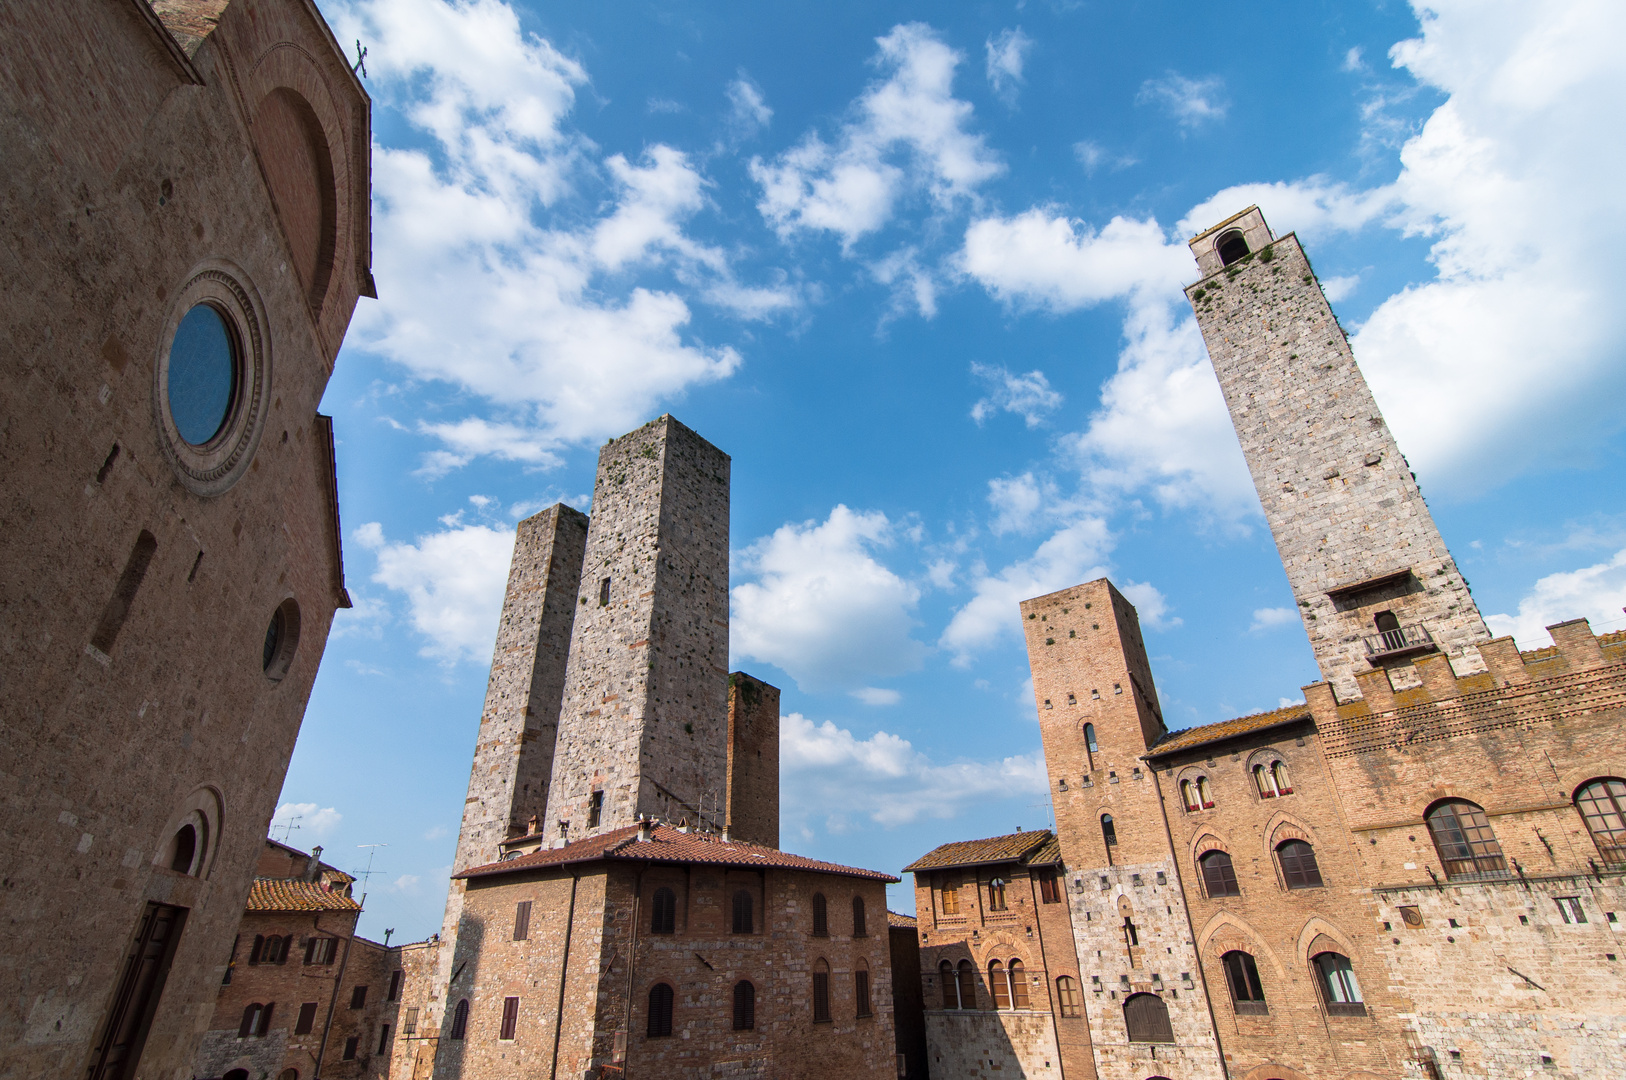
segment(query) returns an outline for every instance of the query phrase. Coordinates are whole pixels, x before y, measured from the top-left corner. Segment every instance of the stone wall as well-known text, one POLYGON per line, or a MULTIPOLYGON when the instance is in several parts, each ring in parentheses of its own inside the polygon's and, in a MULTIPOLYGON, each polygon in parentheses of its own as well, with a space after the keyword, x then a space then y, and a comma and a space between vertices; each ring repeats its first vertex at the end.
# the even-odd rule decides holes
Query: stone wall
MULTIPOLYGON (((1484 669, 1474 646, 1491 636, 1354 359, 1347 340, 1295 235, 1261 244, 1270 234, 1256 208, 1194 239, 1191 245, 1206 276, 1187 290, 1322 674, 1345 699, 1356 695, 1355 673, 1369 669, 1365 639, 1379 633, 1373 620, 1379 611, 1391 611, 1402 626, 1421 624, 1461 675, 1484 669), (1252 237, 1252 253, 1228 267, 1218 268, 1208 248, 1230 228, 1241 228, 1252 237), (1408 570, 1403 578, 1366 590, 1338 594, 1338 589, 1408 570)), ((1410 680, 1409 658, 1402 656, 1396 677, 1410 680)))
POLYGON ((779 842, 779 689, 740 671, 728 676, 728 767, 726 820, 732 839, 778 848, 779 842))
POLYGON ((143 4, 9 5, 0 11, 0 155, 7 163, 0 187, 0 462, 7 529, 0 537, 0 726, 8 751, 0 765, 1 851, 9 881, 0 952, 0 1073, 85 1076, 137 928, 150 902, 187 910, 141 1060, 142 1076, 189 1075, 216 996, 335 608, 344 604, 331 427, 316 411, 358 295, 367 290, 369 101, 311 5, 281 0, 227 5, 215 29, 183 52, 143 4), (178 447, 161 377, 174 329, 195 300, 221 304, 240 332, 241 390, 218 445, 178 447), (300 121, 328 143, 325 168, 307 176, 330 274, 324 286, 303 279, 282 204, 268 197, 262 111, 276 94, 311 105, 300 121), (269 678, 262 657, 272 613, 291 600, 298 607, 298 640, 269 678), (184 872, 170 869, 168 845, 185 821, 209 828, 199 856, 184 872))
POLYGON ((721 824, 727 776, 727 691, 729 458, 668 415, 607 444, 600 453, 579 598, 573 629, 546 824, 550 836, 568 821, 569 836, 577 837, 632 824, 640 814, 721 824), (591 799, 602 792, 599 822, 589 826, 591 799))

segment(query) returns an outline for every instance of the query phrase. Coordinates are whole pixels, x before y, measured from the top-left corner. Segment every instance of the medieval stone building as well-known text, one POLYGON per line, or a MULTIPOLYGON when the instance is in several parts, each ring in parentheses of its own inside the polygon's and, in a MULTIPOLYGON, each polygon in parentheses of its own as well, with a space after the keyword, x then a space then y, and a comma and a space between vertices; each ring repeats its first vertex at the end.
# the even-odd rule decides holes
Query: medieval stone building
POLYGON ((1510 638, 1491 638, 1366 385, 1296 236, 1275 237, 1253 207, 1190 241, 1203 277, 1188 290, 1322 673, 1300 705, 1179 732, 1167 731, 1133 607, 1104 579, 1021 604, 1055 817, 1061 884, 1039 833, 944 846, 914 864, 931 1069, 936 1077, 1012 1075, 1129 1080, 1589 1077, 1626 1075, 1620 915, 1626 906, 1626 634, 1593 635, 1583 619, 1549 627, 1555 646, 1521 653, 1510 638), (1027 974, 1026 1007, 1018 1003, 1013 957, 1027 974))
POLYGON ((410 999, 393 1060, 402 1074, 418 1078, 595 1077, 894 1077, 898 1052, 893 1023, 891 931, 884 896, 892 875, 807 859, 778 850, 778 689, 742 673, 727 674, 729 457, 668 415, 607 444, 600 453, 590 519, 561 504, 520 523, 476 749, 434 978, 410 999))
POLYGON ((335 608, 345 606, 331 422, 316 412, 358 296, 370 295, 369 100, 313 3, 298 0, 99 0, 93 3, 0 5, 0 397, 0 463, 7 527, 0 535, 0 735, 0 844, 6 916, 0 923, 0 1074, 12 1076, 189 1077, 220 986, 335 608))

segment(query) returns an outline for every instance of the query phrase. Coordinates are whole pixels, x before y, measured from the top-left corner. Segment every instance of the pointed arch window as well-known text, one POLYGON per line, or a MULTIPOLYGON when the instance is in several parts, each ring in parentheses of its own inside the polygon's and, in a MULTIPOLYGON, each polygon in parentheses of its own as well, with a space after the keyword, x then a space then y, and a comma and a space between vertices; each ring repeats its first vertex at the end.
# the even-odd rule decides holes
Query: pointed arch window
POLYGON ((1065 1018, 1079 1018, 1082 1013, 1080 989, 1077 980, 1069 976, 1060 976, 1056 981, 1058 1002, 1061 1016, 1065 1018))
POLYGON ((1215 806, 1210 780, 1205 776, 1199 776, 1196 781, 1197 795, 1203 809, 1211 809, 1215 806))
POLYGON ((660 982, 651 987, 648 997, 648 1012, 647 1033, 648 1037, 667 1037, 672 1035, 674 994, 673 988, 668 983, 660 982))
POLYGON ((1499 876, 1506 871, 1506 863, 1500 846, 1481 807, 1465 800, 1448 800, 1437 804, 1428 811, 1425 817, 1442 864, 1449 878, 1462 878, 1488 874, 1499 876))
POLYGON ((1250 953, 1234 949, 1221 957, 1231 995, 1234 1011, 1239 1015, 1267 1015, 1268 1013, 1255 959, 1250 953))
POLYGON ((1205 891, 1209 898, 1240 895, 1240 890, 1231 857, 1225 852, 1217 850, 1206 852, 1199 860, 1205 891))
POLYGON ((653 896, 651 907, 651 933, 666 935, 675 933, 675 894, 671 888, 661 887, 656 890, 653 896))
POLYGON ((815 964, 813 975, 813 1023, 831 1023, 831 1016, 829 1000, 829 965, 824 959, 818 959, 815 964))
POLYGON ((1311 845, 1303 840, 1293 839, 1284 842, 1276 848, 1285 883, 1289 889, 1313 888, 1323 887, 1323 880, 1311 845))
POLYGON ((939 978, 941 983, 942 999, 942 1007, 946 1010, 957 1010, 961 1008, 958 990, 958 981, 953 967, 948 960, 944 960, 939 963, 939 978))
POLYGON ((828 928, 827 905, 825 896, 821 892, 813 894, 812 901, 812 932, 813 936, 828 937, 828 928))
POLYGON ((1027 979, 1023 963, 1020 959, 1013 958, 1010 962, 1008 968, 1008 974, 1010 985, 1011 1008, 1021 1010, 1025 1010, 1030 1008, 1027 979))
POLYGON ((1100 819, 1104 843, 1106 851, 1108 866, 1114 863, 1113 854, 1118 842, 1113 816, 1105 813, 1100 819))
POLYGON ((1611 777, 1591 780, 1575 793, 1575 804, 1582 816, 1604 862, 1617 865, 1626 863, 1626 782, 1619 778, 1611 777))
POLYGON ((976 999, 976 971, 970 960, 963 960, 958 963, 956 974, 958 986, 957 990, 960 1009, 973 1010, 977 1008, 976 999))
POLYGON ((1005 970, 1002 962, 996 959, 989 962, 988 969, 988 979, 995 1010, 1009 1009, 1011 1005, 1009 986, 1005 970))
POLYGON ((1253 765, 1252 771, 1258 793, 1261 799, 1268 799, 1277 797, 1279 793, 1272 773, 1264 763, 1253 765))
POLYGON ((1324 952, 1315 956, 1312 961, 1318 976, 1317 981, 1329 1016, 1365 1016, 1366 1012, 1360 987, 1348 957, 1335 952, 1324 952))

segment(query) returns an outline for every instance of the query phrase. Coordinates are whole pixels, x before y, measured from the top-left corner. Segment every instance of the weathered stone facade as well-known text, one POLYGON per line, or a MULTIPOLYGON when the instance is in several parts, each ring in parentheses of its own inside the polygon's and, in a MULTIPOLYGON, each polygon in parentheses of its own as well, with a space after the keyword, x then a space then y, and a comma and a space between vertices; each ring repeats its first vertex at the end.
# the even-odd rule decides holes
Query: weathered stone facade
POLYGON ((547 828, 571 839, 631 824, 641 816, 721 824, 727 768, 729 457, 668 415, 607 444, 600 452, 578 607, 574 621, 546 820, 547 828))
MULTIPOLYGON (((1555 647, 1521 653, 1510 638, 1490 638, 1376 409, 1295 237, 1274 238, 1253 208, 1192 240, 1205 279, 1189 289, 1325 680, 1304 688, 1306 703, 1178 733, 1164 731, 1133 608, 1104 580, 1030 600, 1021 606, 1070 901, 1068 909, 1095 1076, 1289 1080, 1626 1076, 1619 920, 1626 901, 1626 632, 1596 637, 1582 619, 1549 627, 1555 647), (1123 993, 1155 996, 1168 1025, 1129 1025, 1123 993), (1428 637, 1383 639, 1379 609, 1428 637)), ((1012 1027, 1000 1008, 929 1027, 934 1061, 956 1062, 941 1078, 1015 1066, 1025 1075, 1048 1075, 1031 1054, 989 1055, 990 1032, 1012 1027)), ((976 926, 934 925, 943 871, 915 872, 923 947, 982 954, 976 926)))
POLYGON ((0 471, 8 527, 0 537, 0 734, 0 856, 7 868, 0 946, 0 1073, 17 1077, 129 1075, 187 1078, 209 1019, 335 608, 345 605, 331 423, 316 412, 358 295, 369 295, 369 100, 313 5, 297 0, 173 0, 165 3, 9 4, 0 9, 0 297, 0 471), (201 304, 229 346, 229 372, 215 432, 182 434, 168 390, 179 324, 201 304))
POLYGON ((769 847, 779 847, 779 689, 739 671, 728 676, 728 760, 726 828, 732 838, 769 847))
POLYGON ((1323 677, 1346 698, 1355 695, 1354 675, 1369 669, 1368 656, 1379 654, 1398 680, 1411 678, 1410 660, 1419 649, 1438 647, 1461 675, 1484 670, 1475 646, 1490 637, 1464 580, 1444 544, 1409 467, 1392 437, 1296 236, 1273 239, 1258 208, 1251 208, 1190 240, 1204 277, 1187 290, 1323 677), (1227 266, 1219 256, 1220 241, 1240 237, 1243 253, 1227 266), (1379 612, 1394 616, 1389 640, 1383 640, 1379 612))

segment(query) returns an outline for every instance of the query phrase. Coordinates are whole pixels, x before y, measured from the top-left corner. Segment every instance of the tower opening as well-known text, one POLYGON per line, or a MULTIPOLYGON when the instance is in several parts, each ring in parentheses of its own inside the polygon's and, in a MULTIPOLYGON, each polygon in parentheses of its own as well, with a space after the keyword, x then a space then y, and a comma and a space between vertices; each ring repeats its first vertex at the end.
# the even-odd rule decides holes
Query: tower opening
POLYGON ((1217 242, 1216 249, 1221 259, 1222 265, 1227 266, 1231 265, 1249 254, 1250 250, 1242 233, 1236 230, 1231 230, 1220 237, 1217 242))

